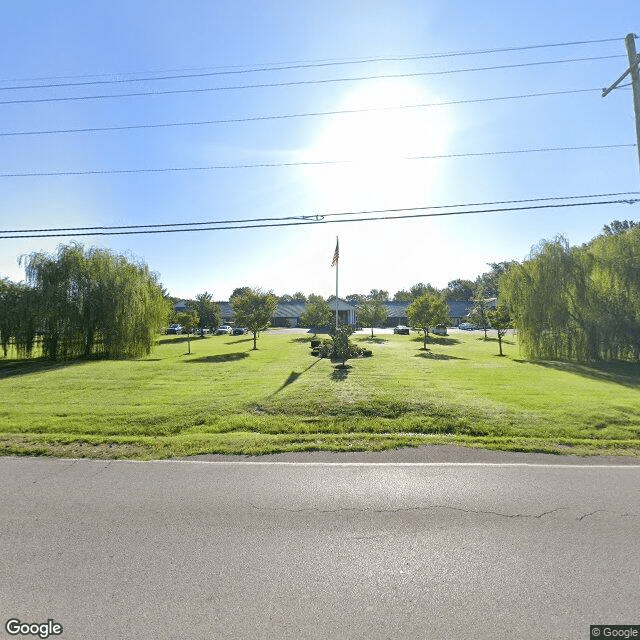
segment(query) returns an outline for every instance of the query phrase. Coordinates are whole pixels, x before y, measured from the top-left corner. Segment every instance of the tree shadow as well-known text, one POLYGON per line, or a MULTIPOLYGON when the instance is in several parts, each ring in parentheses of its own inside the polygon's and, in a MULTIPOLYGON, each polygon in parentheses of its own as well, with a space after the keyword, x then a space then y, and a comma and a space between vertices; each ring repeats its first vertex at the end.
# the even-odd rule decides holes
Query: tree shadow
MULTIPOLYGON (((190 340, 194 340, 197 338, 192 335, 191 337, 184 335, 179 337, 161 338, 156 342, 161 345, 166 344, 177 344, 186 342, 190 340)), ((198 340, 201 336, 197 336, 198 340)))
MULTIPOLYGON (((484 337, 479 337, 478 340, 484 342, 492 342, 499 343, 499 341, 497 337, 493 337, 489 336, 485 339, 484 337)), ((505 345, 511 345, 511 346, 515 345, 515 341, 506 339, 503 336, 502 340, 502 344, 505 345)))
POLYGON ((533 364, 558 371, 561 371, 600 381, 610 382, 632 388, 640 388, 640 367, 639 363, 623 362, 597 363, 582 363, 555 361, 539 361, 514 359, 513 362, 533 364))
POLYGON ((184 361, 190 363, 211 364, 231 362, 242 360, 249 357, 249 352, 233 352, 235 353, 222 354, 207 356, 199 357, 184 361))
POLYGON ((466 358, 457 357, 439 353, 435 353, 428 350, 426 351, 422 350, 420 353, 414 354, 414 357, 419 357, 432 360, 466 360, 466 358))
POLYGON ((84 364, 90 361, 89 359, 59 360, 51 360, 43 358, 33 358, 35 359, 15 360, 0 360, 0 379, 39 373, 43 373, 73 366, 84 364))
MULTIPOLYGON (((432 344, 437 345, 448 346, 458 344, 461 342, 458 338, 432 335, 430 334, 427 340, 427 344, 432 344)), ((421 335, 411 339, 416 342, 424 343, 424 339, 423 335, 421 335)))
POLYGON ((330 375, 330 377, 332 380, 341 382, 346 380, 349 374, 352 369, 351 365, 345 364, 346 365, 339 364, 334 367, 330 375))
POLYGON ((314 362, 301 372, 292 371, 282 385, 268 397, 271 398, 279 393, 288 386, 295 382, 299 377, 308 371, 319 362, 322 358, 317 358, 314 362))
POLYGON ((362 337, 358 337, 354 339, 358 342, 365 342, 370 343, 381 344, 389 342, 389 340, 384 338, 380 338, 368 336, 364 336, 362 337))
POLYGON ((228 342, 224 343, 227 345, 231 345, 243 343, 248 342, 253 342, 253 337, 249 337, 247 338, 243 338, 235 340, 228 342))

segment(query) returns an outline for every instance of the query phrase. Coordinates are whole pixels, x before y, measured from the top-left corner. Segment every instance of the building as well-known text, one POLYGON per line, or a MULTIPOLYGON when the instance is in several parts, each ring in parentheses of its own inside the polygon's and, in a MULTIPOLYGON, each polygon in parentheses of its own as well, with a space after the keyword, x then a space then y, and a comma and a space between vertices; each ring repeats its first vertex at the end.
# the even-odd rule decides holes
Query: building
POLYGON ((296 327, 300 326, 300 318, 304 312, 307 303, 299 302, 279 302, 275 314, 272 319, 271 324, 275 327, 296 327))

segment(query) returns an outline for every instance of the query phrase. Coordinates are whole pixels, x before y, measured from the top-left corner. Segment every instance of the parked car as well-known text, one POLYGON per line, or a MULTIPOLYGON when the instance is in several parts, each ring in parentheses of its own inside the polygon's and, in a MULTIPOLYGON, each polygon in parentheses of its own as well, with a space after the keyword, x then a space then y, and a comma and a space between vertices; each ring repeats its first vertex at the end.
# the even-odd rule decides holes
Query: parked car
POLYGON ((181 334, 183 329, 181 325, 176 323, 174 323, 169 326, 166 331, 166 334, 181 334))
POLYGON ((410 335, 410 331, 409 327, 403 325, 399 325, 394 328, 394 334, 410 335))
POLYGON ((232 329, 232 335, 243 335, 247 333, 249 329, 241 327, 237 327, 232 329))
POLYGON ((232 328, 230 326, 226 325, 222 325, 216 330, 215 335, 218 335, 229 334, 232 332, 232 328))
POLYGON ((432 329, 432 333, 435 335, 446 336, 447 334, 447 328, 445 324, 438 324, 432 329))
POLYGON ((458 328, 462 330, 475 330, 476 328, 477 327, 473 324, 464 322, 466 323, 461 323, 458 328))

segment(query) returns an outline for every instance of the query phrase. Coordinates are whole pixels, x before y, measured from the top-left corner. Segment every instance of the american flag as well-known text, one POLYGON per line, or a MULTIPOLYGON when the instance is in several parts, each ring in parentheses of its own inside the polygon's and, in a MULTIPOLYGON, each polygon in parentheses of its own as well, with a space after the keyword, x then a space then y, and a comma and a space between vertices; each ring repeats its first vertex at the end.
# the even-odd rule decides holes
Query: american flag
POLYGON ((336 265, 337 265, 339 257, 339 247, 338 238, 337 236, 336 243, 336 247, 334 252, 333 259, 331 265, 332 267, 336 265))

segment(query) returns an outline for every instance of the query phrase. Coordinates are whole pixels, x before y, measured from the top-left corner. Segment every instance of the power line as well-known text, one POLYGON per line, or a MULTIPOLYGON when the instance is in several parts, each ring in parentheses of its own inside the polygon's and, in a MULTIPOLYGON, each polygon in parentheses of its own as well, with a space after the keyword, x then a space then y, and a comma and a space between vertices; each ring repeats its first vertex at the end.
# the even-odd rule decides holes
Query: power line
POLYGON ((10 100, 0 101, 0 105, 90 100, 104 99, 198 93, 220 91, 299 86, 387 79, 421 77, 473 72, 532 67, 546 65, 560 64, 618 58, 626 56, 615 54, 617 55, 578 58, 503 65, 436 71, 384 74, 336 78, 265 83, 198 88, 125 93, 121 94, 106 94, 10 100))
POLYGON ((227 124, 323 116, 355 114, 359 113, 401 110, 447 106, 531 98, 536 97, 545 97, 592 92, 601 92, 601 88, 587 88, 583 89, 563 90, 504 96, 425 103, 378 107, 370 107, 290 114, 281 114, 198 121, 114 126, 106 127, 92 127, 69 129, 0 132, 0 137, 45 135, 78 133, 91 133, 100 132, 194 126, 227 124))
MULTIPOLYGON (((90 170, 42 172, 6 173, 0 174, 0 178, 46 177, 133 174, 182 172, 247 169, 258 168, 272 168, 302 166, 316 166, 363 163, 370 162, 367 160, 340 159, 336 160, 300 161, 289 162, 199 166, 191 167, 169 167, 147 168, 90 170)), ((449 154, 405 156, 388 159, 396 161, 406 161, 491 156, 533 153, 608 149, 632 147, 636 147, 635 142, 625 144, 591 145, 537 148, 449 154)))
MULTIPOLYGON (((173 69, 152 71, 125 72, 105 74, 92 74, 9 79, 4 82, 27 82, 62 79, 74 79, 129 75, 171 73, 212 70, 218 75, 240 73, 248 73, 319 67, 362 64, 377 62, 389 62, 431 59, 498 53, 548 48, 552 48, 592 44, 596 44, 621 41, 621 37, 528 45, 508 47, 436 53, 400 55, 381 57, 372 57, 331 60, 315 60, 272 63, 257 63, 246 65, 235 65, 223 67, 214 67, 173 69)), ((145 80, 137 78, 129 80, 116 80, 88 83, 93 84, 108 82, 131 82, 145 80)), ((7 89, 33 88, 24 86, 2 88, 7 89)), ((148 78, 154 80, 159 78, 148 78)), ((38 85, 42 87, 47 85, 38 85)))
POLYGON ((559 196, 509 200, 450 204, 444 205, 433 205, 413 207, 392 208, 358 211, 346 211, 329 213, 279 217, 192 222, 176 223, 164 223, 136 225, 85 226, 81 227, 26 229, 10 229, 0 230, 0 234, 19 233, 37 233, 102 230, 129 229, 144 229, 229 224, 240 224, 258 222, 296 220, 317 220, 332 217, 378 213, 388 213, 419 210, 439 210, 444 209, 493 206, 499 205, 568 200, 583 200, 588 199, 640 195, 637 191, 559 196))
MULTIPOLYGON (((617 204, 637 204, 640 199, 627 199, 623 200, 615 200, 591 202, 548 204, 533 205, 522 207, 514 207, 428 213, 414 213, 403 215, 374 216, 365 218, 328 220, 322 218, 318 219, 286 221, 245 225, 208 227, 202 228, 159 229, 136 231, 97 231, 86 233, 0 236, 0 239, 16 239, 54 237, 83 236, 130 235, 206 231, 232 230, 310 225, 391 220, 410 219, 434 217, 521 211, 545 209, 617 204)), ((403 211, 407 209, 395 209, 394 211, 403 211)), ((414 211, 422 208, 415 206, 414 211)), ((377 213, 375 210, 370 213, 377 213)))

